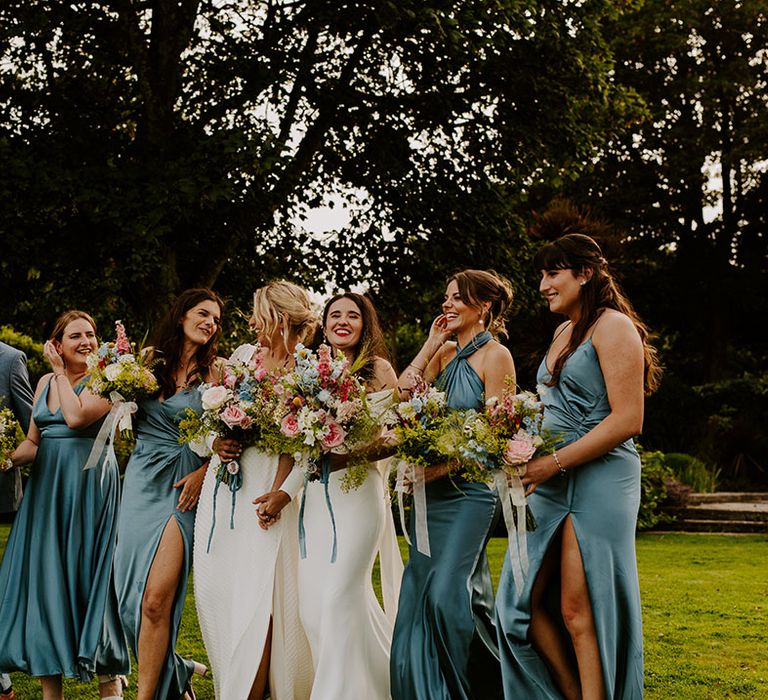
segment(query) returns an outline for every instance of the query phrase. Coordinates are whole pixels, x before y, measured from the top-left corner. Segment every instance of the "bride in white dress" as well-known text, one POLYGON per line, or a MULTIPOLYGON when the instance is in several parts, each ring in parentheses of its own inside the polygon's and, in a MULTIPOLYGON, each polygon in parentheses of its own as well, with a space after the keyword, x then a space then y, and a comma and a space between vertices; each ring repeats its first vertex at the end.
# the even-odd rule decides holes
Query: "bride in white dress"
MULTIPOLYGON (((305 485, 303 522, 306 535, 306 558, 299 560, 299 603, 300 617, 310 644, 314 676, 311 700, 385 700, 389 698, 389 653, 403 566, 396 540, 386 483, 386 462, 374 462, 369 465, 367 478, 358 489, 345 493, 339 488, 345 471, 333 471, 329 477, 328 491, 335 519, 337 538, 336 562, 331 562, 334 536, 324 485, 317 480, 305 485), (380 605, 373 590, 372 571, 377 554, 380 560, 384 609, 380 605)), ((369 400, 384 409, 392 403, 397 378, 390 364, 380 356, 385 351, 376 313, 368 299, 356 294, 334 296, 325 306, 323 317, 324 332, 329 343, 353 361, 361 354, 370 359, 360 373, 370 391, 369 400)))
MULTIPOLYGON (((308 661, 310 650, 299 619, 297 589, 298 540, 298 509, 292 501, 282 512, 280 519, 267 529, 261 526, 252 502, 259 495, 282 488, 290 488, 294 497, 302 481, 291 473, 291 461, 250 448, 243 449, 235 440, 216 439, 212 445, 216 453, 206 475, 197 509, 193 563, 196 606, 202 635, 212 668, 216 700, 262 700, 268 682, 272 700, 304 700, 310 696, 313 671, 308 661), (216 494, 214 527, 215 473, 218 460, 240 462, 242 486, 235 494, 234 526, 231 530, 232 494, 224 483, 216 494)), ((264 366, 268 369, 289 368, 296 343, 309 341, 318 325, 305 289, 280 280, 257 290, 254 296, 254 312, 250 323, 262 347, 264 366)), ((233 360, 247 363, 258 349, 252 345, 242 345, 231 355, 233 360)))

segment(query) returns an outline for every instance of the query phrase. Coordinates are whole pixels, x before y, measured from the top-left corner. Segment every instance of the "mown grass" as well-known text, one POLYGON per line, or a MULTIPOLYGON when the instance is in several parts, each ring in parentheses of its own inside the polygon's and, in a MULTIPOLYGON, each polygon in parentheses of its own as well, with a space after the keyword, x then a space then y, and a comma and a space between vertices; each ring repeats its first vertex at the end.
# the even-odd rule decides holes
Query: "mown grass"
MULTIPOLYGON (((638 555, 643 603, 646 667, 646 698, 653 700, 717 700, 725 698, 768 698, 768 536, 737 536, 666 534, 662 535, 641 535, 638 539, 638 555)), ((179 653, 207 662, 197 622, 191 585, 178 647, 179 653)), ((37 682, 20 674, 12 674, 19 700, 37 700, 42 697, 37 682)), ((74 700, 99 697, 96 685, 66 681, 65 696, 74 700)), ((495 584, 498 580, 506 546, 505 539, 493 539, 489 547, 489 557, 495 584)), ((195 688, 199 700, 214 700, 211 679, 196 679, 195 688)), ((0 524, 0 551, 4 550, 9 528, 0 524)), ((135 698, 135 670, 126 698, 135 698)))

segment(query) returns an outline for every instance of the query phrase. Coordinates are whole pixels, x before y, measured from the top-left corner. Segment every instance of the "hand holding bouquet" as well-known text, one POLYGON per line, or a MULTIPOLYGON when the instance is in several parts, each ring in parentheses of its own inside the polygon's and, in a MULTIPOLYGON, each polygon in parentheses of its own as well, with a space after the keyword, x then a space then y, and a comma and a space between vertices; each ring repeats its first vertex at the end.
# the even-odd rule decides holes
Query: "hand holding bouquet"
POLYGON ((441 438, 441 444, 462 464, 462 473, 467 480, 493 484, 498 491, 509 536, 509 551, 516 587, 520 590, 528 568, 527 547, 525 533, 535 529, 535 520, 528 506, 520 477, 525 474, 526 465, 536 454, 543 454, 554 449, 554 440, 543 427, 543 406, 535 393, 509 390, 499 399, 493 397, 486 403, 486 412, 470 411, 457 413, 441 438))
MULTIPOLYGON (((257 349, 253 359, 243 362, 230 360, 219 367, 217 381, 202 384, 197 388, 201 395, 202 415, 188 408, 185 418, 180 422, 180 442, 194 446, 205 442, 211 436, 236 439, 244 447, 261 445, 262 426, 269 417, 269 406, 275 400, 274 379, 264 367, 261 354, 257 349)), ((217 468, 224 469, 222 480, 227 484, 230 476, 239 474, 239 464, 233 460, 217 468)))
MULTIPOLYGON (((252 359, 245 361, 230 360, 218 367, 218 381, 199 385, 203 412, 199 414, 191 409, 187 409, 186 416, 180 423, 180 442, 189 444, 194 451, 202 452, 201 448, 211 436, 236 439, 243 447, 256 446, 267 449, 262 438, 262 427, 270 415, 269 407, 275 399, 274 386, 275 380, 264 367, 262 354, 257 347, 252 359)), ((212 522, 207 547, 209 552, 215 527, 217 495, 220 486, 223 482, 232 494, 230 529, 234 529, 234 518, 236 503, 236 492, 242 487, 243 475, 239 463, 235 460, 224 462, 219 460, 215 468, 215 486, 213 496, 212 522)))

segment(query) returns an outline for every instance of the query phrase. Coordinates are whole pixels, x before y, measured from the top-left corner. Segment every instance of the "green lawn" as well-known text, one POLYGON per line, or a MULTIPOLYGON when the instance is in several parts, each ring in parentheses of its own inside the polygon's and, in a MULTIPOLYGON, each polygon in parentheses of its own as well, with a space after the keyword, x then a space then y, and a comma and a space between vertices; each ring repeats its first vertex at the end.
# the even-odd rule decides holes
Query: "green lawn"
MULTIPOLYGON (((768 698, 768 536, 671 535, 641 535, 638 540, 638 553, 643 601, 646 663, 646 698, 654 700, 715 700, 721 698, 768 698)), ((198 628, 191 590, 177 651, 205 662, 206 658, 198 628)), ((12 676, 20 700, 41 699, 38 683, 19 674, 12 676)), ((97 698, 96 683, 82 684, 68 681, 65 686, 66 698, 97 698)), ((506 544, 506 540, 494 539, 488 550, 495 582, 499 575, 506 544)), ((194 684, 199 700, 214 700, 211 680, 201 679, 194 684)), ((4 549, 9 527, 0 524, 0 552, 4 549)), ((126 698, 135 698, 135 673, 131 680, 134 685, 126 694, 126 698)))

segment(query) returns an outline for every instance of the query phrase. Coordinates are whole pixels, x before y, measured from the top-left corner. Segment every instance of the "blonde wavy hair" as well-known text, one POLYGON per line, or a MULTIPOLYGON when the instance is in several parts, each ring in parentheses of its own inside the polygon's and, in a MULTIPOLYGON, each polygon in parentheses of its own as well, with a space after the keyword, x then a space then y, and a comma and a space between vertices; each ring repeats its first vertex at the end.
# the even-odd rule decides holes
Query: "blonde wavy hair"
POLYGON ((305 289, 286 280, 276 280, 254 291, 253 313, 251 319, 251 327, 258 333, 270 337, 280 328, 281 322, 285 323, 285 339, 295 339, 297 343, 311 344, 319 326, 318 316, 305 289))

